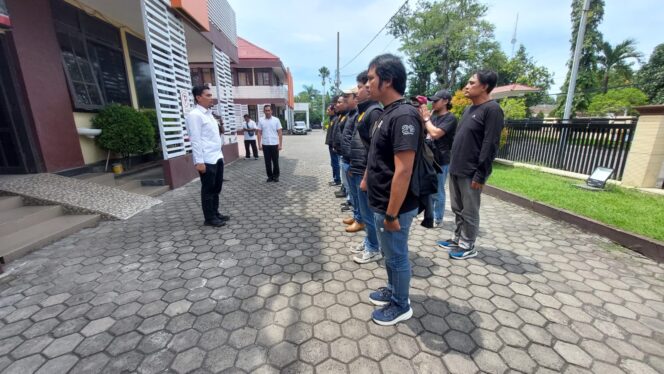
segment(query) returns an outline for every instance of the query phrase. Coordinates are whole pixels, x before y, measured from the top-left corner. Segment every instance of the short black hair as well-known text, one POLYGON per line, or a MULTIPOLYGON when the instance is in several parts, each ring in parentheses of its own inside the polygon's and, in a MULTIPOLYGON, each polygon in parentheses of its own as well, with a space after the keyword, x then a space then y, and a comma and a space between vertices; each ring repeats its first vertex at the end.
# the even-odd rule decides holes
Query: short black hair
POLYGON ((248 114, 244 114, 243 116, 244 118, 248 118, 251 116, 248 114))
POLYGON ((357 75, 356 80, 359 83, 366 84, 368 81, 368 71, 366 70, 357 75))
POLYGON ((497 83, 498 77, 497 73, 495 71, 487 70, 479 70, 474 73, 477 77, 481 85, 487 85, 487 93, 490 93, 495 87, 497 83))
POLYGON ((334 95, 331 100, 331 105, 337 104, 335 103, 338 101, 339 95, 334 95))
POLYGON ((197 85, 192 88, 192 93, 194 97, 195 102, 197 102, 196 96, 201 96, 205 90, 210 90, 210 87, 207 85, 197 85))
POLYGON ((266 108, 270 107, 268 108, 272 109, 271 106, 271 104, 266 104, 263 106, 263 110, 265 110, 265 108, 266 108))
POLYGON ((380 80, 379 86, 382 86, 383 82, 387 81, 391 81, 393 88, 401 95, 405 94, 407 76, 405 66, 400 58, 391 54, 383 54, 374 58, 369 64, 369 69, 374 68, 377 76, 380 80))

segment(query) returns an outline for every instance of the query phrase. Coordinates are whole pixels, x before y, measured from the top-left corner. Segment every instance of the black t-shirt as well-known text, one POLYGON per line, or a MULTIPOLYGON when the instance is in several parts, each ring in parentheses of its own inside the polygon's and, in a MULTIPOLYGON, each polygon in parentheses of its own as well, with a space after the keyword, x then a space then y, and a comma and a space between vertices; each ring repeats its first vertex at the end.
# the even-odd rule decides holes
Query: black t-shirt
POLYGON ((495 101, 491 100, 481 104, 468 107, 465 111, 458 126, 452 147, 449 171, 452 175, 471 177, 477 183, 484 184, 492 171, 492 163, 497 154, 501 132, 504 124, 504 117, 502 109, 495 101))
POLYGON ((432 116, 431 120, 434 126, 444 131, 446 133, 440 138, 433 141, 437 152, 436 160, 441 166, 450 164, 450 156, 453 142, 457 125, 457 118, 450 112, 447 113, 441 116, 432 116))
MULTIPOLYGON (((400 100, 385 107, 383 113, 378 122, 374 127, 369 151, 367 167, 367 181, 369 205, 374 211, 385 214, 388 206, 392 182, 395 170, 394 155, 402 151, 417 151, 422 129, 419 111, 413 106, 400 100)), ((405 199, 398 213, 407 212, 418 208, 418 198, 410 192, 409 183, 406 187, 408 191, 405 199)))

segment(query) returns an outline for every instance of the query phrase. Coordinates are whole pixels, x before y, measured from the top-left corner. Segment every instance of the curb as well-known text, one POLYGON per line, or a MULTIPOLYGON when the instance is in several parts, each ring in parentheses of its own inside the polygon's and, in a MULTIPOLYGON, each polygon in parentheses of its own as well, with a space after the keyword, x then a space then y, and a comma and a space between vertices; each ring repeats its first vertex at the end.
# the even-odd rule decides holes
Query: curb
POLYGON ((664 262, 664 242, 659 241, 613 227, 598 221, 575 214, 566 210, 554 207, 489 185, 485 185, 483 191, 488 195, 517 205, 531 210, 535 212, 558 221, 563 221, 576 226, 586 231, 601 235, 619 244, 654 260, 658 262, 664 262))

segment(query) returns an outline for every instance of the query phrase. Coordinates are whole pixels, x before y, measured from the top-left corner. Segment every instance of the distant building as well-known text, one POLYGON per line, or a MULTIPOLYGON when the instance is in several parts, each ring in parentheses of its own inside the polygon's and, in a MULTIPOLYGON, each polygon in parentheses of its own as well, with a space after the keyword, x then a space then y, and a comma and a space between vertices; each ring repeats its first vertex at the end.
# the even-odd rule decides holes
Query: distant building
POLYGON ((256 45, 238 36, 238 49, 239 61, 231 65, 233 81, 233 96, 237 114, 241 119, 241 115, 248 114, 256 121, 263 116, 263 105, 271 105, 274 115, 284 120, 290 130, 293 123, 293 111, 295 107, 292 76, 289 69, 285 67, 283 63, 279 57, 256 45))
POLYGON ((541 104, 540 105, 536 105, 529 108, 532 117, 535 117, 539 115, 539 113, 542 113, 544 117, 549 117, 549 114, 554 111, 556 107, 555 105, 541 104))

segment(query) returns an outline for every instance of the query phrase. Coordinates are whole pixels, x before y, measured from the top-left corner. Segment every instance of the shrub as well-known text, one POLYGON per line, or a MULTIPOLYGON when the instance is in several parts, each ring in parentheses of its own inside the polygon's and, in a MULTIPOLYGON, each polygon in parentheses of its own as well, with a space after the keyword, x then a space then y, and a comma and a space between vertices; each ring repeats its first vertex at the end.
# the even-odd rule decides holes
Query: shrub
POLYGON ((460 120, 463 113, 466 107, 472 104, 472 101, 464 95, 462 90, 457 90, 452 99, 452 103, 453 107, 450 111, 460 120))
POLYGON ((527 109, 525 103, 525 98, 506 98, 500 101, 500 105, 503 110, 505 119, 525 119, 527 115, 527 109))
POLYGON ((152 109, 145 109, 141 111, 149 120, 153 127, 155 136, 154 137, 155 144, 153 152, 158 153, 161 151, 161 142, 159 126, 158 121, 157 114, 156 110, 152 109))
POLYGON ((147 116, 131 107, 117 104, 112 104, 101 110, 93 120, 93 125, 102 130, 101 135, 97 137, 98 144, 104 149, 112 151, 121 154, 123 158, 127 159, 130 155, 149 152, 153 150, 155 146, 155 131, 147 116))

